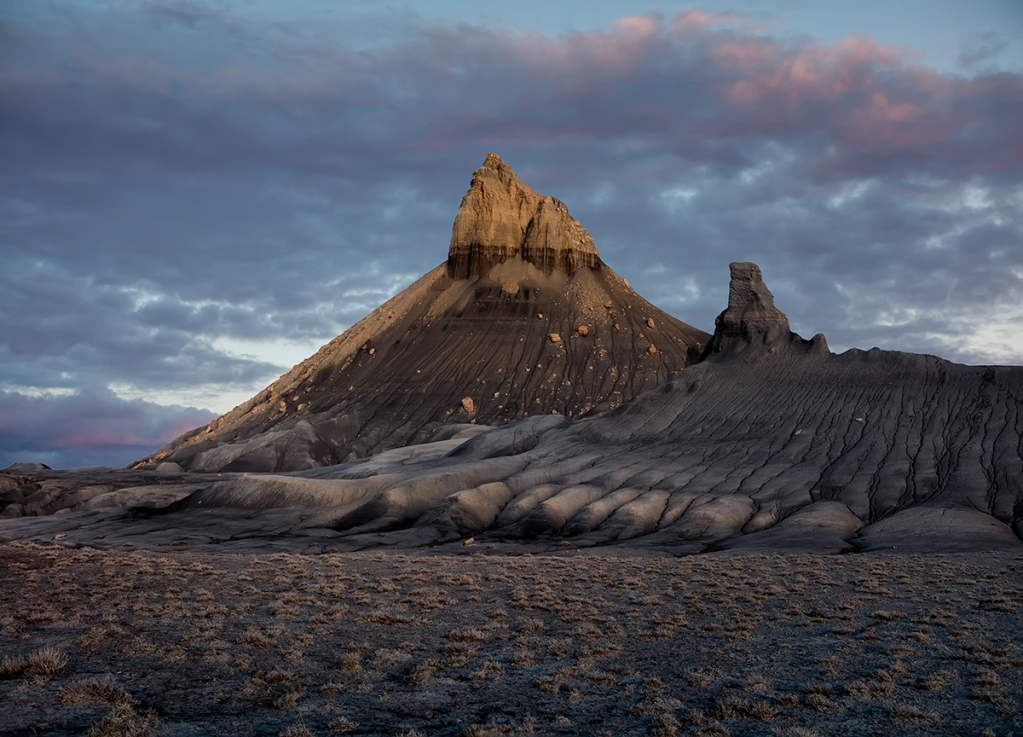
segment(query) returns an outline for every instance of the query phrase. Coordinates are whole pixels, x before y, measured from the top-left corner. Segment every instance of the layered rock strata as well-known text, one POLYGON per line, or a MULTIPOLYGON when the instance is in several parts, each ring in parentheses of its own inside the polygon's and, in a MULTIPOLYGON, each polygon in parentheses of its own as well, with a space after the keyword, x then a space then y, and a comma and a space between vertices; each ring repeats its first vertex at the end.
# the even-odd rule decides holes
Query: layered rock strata
POLYGON ((727 353, 766 350, 776 353, 780 351, 796 350, 824 354, 829 353, 825 336, 819 333, 811 340, 805 340, 790 330, 787 316, 775 307, 773 295, 764 283, 759 267, 752 263, 731 263, 728 307, 715 319, 715 333, 706 346, 705 357, 720 353, 727 353))
POLYGON ((482 167, 476 171, 454 221, 447 265, 449 277, 454 279, 475 278, 487 272, 491 267, 517 257, 549 276, 556 270, 571 275, 580 268, 600 269, 601 261, 591 236, 569 213, 568 208, 556 198, 540 195, 523 183, 497 155, 489 152, 482 167))

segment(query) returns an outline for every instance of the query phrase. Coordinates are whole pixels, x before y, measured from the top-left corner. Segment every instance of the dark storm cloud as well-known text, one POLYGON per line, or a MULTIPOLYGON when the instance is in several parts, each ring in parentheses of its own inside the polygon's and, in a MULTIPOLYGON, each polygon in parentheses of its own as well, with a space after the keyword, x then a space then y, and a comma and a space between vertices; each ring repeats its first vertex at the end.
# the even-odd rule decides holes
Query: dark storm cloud
MULTIPOLYGON (((72 5, 49 16, 25 11, 4 21, 0 58, 0 236, 6 265, 0 276, 0 385, 46 389, 110 384, 159 393, 193 385, 256 390, 288 367, 224 352, 225 341, 326 341, 444 258, 455 209, 485 151, 496 150, 535 189, 561 198, 592 234, 605 260, 648 298, 705 330, 726 302, 728 261, 756 260, 797 331, 824 331, 834 347, 881 345, 973 362, 1023 362, 1021 339, 1004 335, 1023 303, 1023 139, 1023 77, 994 71, 959 77, 908 64, 897 51, 854 36, 834 45, 763 35, 737 18, 701 14, 626 18, 605 31, 553 36, 474 26, 399 22, 373 46, 351 46, 352 29, 320 24, 262 25, 232 3, 147 2, 94 10, 72 5)), ((996 55, 997 39, 978 39, 973 65, 996 55)))
POLYGON ((213 413, 192 408, 162 406, 140 400, 126 401, 103 388, 85 388, 70 396, 27 397, 17 393, 0 393, 0 469, 20 460, 42 462, 54 469, 90 465, 123 466, 146 455, 183 432, 206 423, 214 417, 213 413))

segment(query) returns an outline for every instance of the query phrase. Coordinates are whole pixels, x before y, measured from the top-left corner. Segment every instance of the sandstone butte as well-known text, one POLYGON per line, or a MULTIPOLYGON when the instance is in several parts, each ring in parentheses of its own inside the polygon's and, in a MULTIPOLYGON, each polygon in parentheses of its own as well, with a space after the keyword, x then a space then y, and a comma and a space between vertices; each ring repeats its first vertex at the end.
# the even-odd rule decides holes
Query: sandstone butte
POLYGON ((447 260, 251 399, 207 425, 179 437, 132 467, 198 471, 280 472, 332 465, 389 449, 474 431, 470 425, 499 425, 529 416, 556 414, 572 418, 608 411, 664 380, 696 358, 711 336, 670 316, 640 297, 623 279, 602 262, 591 237, 560 200, 534 192, 496 155, 490 152, 476 173, 455 217, 447 260))

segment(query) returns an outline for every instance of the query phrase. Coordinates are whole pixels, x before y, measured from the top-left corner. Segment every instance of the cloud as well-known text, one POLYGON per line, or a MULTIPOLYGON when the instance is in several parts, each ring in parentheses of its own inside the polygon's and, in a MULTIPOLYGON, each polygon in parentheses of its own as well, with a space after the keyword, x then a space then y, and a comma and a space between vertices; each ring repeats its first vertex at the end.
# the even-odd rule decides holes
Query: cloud
POLYGON ((19 461, 42 461, 54 469, 90 465, 123 466, 148 454, 183 432, 205 424, 215 417, 212 413, 192 407, 167 407, 139 400, 125 401, 104 388, 86 388, 65 396, 48 395, 36 397, 0 392, 0 469, 19 461))
POLYGON ((908 62, 904 51, 855 36, 833 44, 769 34, 736 14, 639 15, 621 19, 604 30, 555 35, 396 17, 372 44, 354 45, 354 30, 324 18, 266 23, 237 3, 194 0, 28 10, 4 23, 0 57, 0 234, 6 263, 0 275, 0 389, 41 392, 99 386, 168 403, 198 403, 200 395, 220 412, 257 390, 445 257, 452 219, 474 168, 494 149, 535 189, 561 198, 592 234, 605 260, 647 297, 688 322, 708 330, 727 300, 728 261, 756 260, 796 330, 826 333, 833 347, 872 346, 931 352, 959 361, 1023 363, 1023 339, 1018 337, 1015 306, 1023 302, 1023 75, 976 67, 995 58, 996 39, 979 39, 970 77, 945 74, 908 62))
POLYGON ((958 66, 967 71, 974 71, 981 70, 985 64, 997 58, 1008 45, 1008 40, 999 33, 988 32, 969 34, 960 45, 961 51, 957 59, 958 66))

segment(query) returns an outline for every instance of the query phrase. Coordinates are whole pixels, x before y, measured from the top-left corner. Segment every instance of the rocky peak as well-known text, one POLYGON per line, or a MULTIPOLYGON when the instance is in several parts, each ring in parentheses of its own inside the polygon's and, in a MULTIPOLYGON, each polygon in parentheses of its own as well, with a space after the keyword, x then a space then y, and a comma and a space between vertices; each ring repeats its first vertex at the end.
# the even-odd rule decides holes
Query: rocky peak
POLYGON ((707 347, 705 356, 715 353, 731 352, 749 347, 770 347, 773 353, 780 346, 800 346, 813 352, 828 352, 826 341, 822 334, 816 335, 812 341, 806 341, 790 330, 787 316, 775 307, 773 295, 764 283, 760 268, 755 264, 747 262, 729 264, 731 275, 728 307, 716 318, 714 335, 707 347))
POLYGON ((486 272, 490 267, 517 256, 548 274, 556 269, 570 273, 581 267, 599 268, 601 263, 591 235, 569 214, 568 208, 556 198, 541 195, 526 185, 496 154, 487 153, 484 163, 473 175, 470 187, 463 199, 454 222, 448 260, 448 274, 453 278, 473 278, 486 272))

